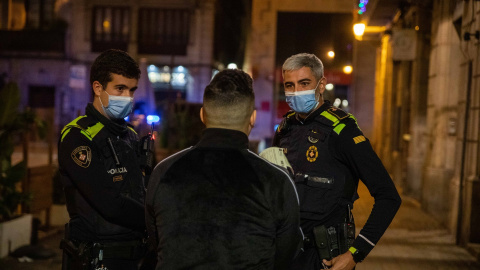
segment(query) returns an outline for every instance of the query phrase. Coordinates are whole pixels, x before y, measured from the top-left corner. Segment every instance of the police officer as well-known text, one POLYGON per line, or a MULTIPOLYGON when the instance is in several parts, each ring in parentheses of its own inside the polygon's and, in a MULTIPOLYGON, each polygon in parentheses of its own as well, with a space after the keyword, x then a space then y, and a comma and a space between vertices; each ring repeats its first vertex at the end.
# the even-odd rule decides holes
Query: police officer
POLYGON ((315 55, 303 53, 291 56, 285 62, 282 69, 286 101, 292 110, 286 114, 275 135, 273 145, 282 148, 293 168, 295 181, 300 198, 301 226, 305 234, 304 251, 295 260, 293 269, 353 269, 357 263, 362 261, 373 248, 389 225, 400 206, 401 200, 392 180, 367 139, 358 126, 354 116, 332 106, 329 101, 324 101, 322 96, 325 89, 326 79, 323 74, 323 64, 315 55), (368 220, 359 234, 355 237, 353 218, 350 211, 353 207, 353 203, 358 197, 356 190, 360 178, 376 201, 368 220))
POLYGON ((67 208, 70 218, 67 228, 68 236, 61 242, 64 249, 64 269, 95 269, 104 267, 111 270, 126 269, 138 269, 139 260, 144 254, 143 240, 145 232, 144 198, 145 192, 142 171, 139 161, 138 138, 132 127, 123 120, 132 110, 134 92, 137 88, 140 71, 136 62, 125 52, 118 50, 107 50, 98 56, 91 67, 90 81, 94 92, 94 101, 86 106, 86 115, 77 118, 63 128, 59 144, 58 157, 62 182, 66 196, 67 208))

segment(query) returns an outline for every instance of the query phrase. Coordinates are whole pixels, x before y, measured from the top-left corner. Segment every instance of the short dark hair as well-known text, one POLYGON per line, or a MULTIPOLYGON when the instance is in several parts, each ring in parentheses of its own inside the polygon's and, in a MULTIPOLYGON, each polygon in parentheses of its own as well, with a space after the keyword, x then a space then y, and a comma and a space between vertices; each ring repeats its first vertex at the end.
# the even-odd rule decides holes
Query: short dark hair
POLYGON ((255 97, 252 85, 253 82, 251 76, 239 69, 226 69, 216 74, 209 84, 205 89, 203 103, 204 108, 208 121, 218 126, 229 127, 237 127, 246 123, 254 109, 254 101, 255 97))
POLYGON ((128 55, 125 51, 114 49, 110 49, 101 53, 95 60, 91 67, 90 74, 90 84, 92 85, 94 81, 98 81, 105 89, 108 83, 108 82, 112 81, 112 73, 115 74, 121 75, 127 78, 134 79, 139 79, 141 73, 138 65, 134 59, 128 55))

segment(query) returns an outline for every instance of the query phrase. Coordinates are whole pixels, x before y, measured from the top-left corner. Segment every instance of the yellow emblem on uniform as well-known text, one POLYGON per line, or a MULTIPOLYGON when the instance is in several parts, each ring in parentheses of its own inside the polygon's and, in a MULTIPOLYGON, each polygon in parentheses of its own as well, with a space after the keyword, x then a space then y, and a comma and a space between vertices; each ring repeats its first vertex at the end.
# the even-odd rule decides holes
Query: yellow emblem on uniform
POLYGON ((122 175, 118 175, 113 177, 113 182, 123 181, 123 176, 122 175))
POLYGON ((353 138, 353 139, 355 143, 356 144, 366 141, 366 138, 362 135, 358 136, 353 138))
POLYGON ((316 147, 314 146, 310 146, 306 153, 307 160, 310 162, 315 162, 318 156, 318 151, 316 147))
POLYGON ((91 149, 87 146, 82 146, 78 147, 72 151, 71 156, 74 162, 78 165, 84 168, 90 167, 89 166, 91 162, 91 158, 92 154, 91 153, 91 149))

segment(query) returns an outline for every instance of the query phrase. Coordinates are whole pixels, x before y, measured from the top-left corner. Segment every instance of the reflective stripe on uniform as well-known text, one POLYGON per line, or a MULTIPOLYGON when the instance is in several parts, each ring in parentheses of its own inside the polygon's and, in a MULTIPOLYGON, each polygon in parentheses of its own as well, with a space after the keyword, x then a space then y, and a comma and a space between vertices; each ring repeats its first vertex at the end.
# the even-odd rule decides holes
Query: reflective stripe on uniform
MULTIPOLYGON (((335 115, 327 111, 323 111, 320 115, 326 118, 331 121, 332 121, 332 126, 335 127, 334 130, 337 134, 341 134, 339 133, 347 126, 339 121, 346 118, 339 119, 338 116, 335 115)), ((350 118, 354 120, 354 121, 358 128, 358 124, 356 119, 352 114, 348 114, 348 118, 350 118)))
POLYGON ((128 126, 127 127, 131 130, 136 134, 138 133, 132 128, 133 127, 128 126))
POLYGON ((346 125, 342 123, 342 124, 337 125, 334 129, 334 130, 337 134, 341 134, 340 133, 346 125))
POLYGON ((62 129, 62 133, 61 142, 63 142, 63 140, 70 131, 71 128, 74 127, 81 129, 81 133, 87 137, 90 141, 97 135, 104 126, 101 122, 98 122, 94 125, 85 129, 76 123, 80 120, 86 117, 87 116, 80 116, 68 124, 62 129))
POLYGON ((336 126, 338 124, 339 120, 338 118, 331 114, 327 111, 323 111, 320 115, 324 116, 324 117, 333 122, 332 125, 332 126, 336 126))

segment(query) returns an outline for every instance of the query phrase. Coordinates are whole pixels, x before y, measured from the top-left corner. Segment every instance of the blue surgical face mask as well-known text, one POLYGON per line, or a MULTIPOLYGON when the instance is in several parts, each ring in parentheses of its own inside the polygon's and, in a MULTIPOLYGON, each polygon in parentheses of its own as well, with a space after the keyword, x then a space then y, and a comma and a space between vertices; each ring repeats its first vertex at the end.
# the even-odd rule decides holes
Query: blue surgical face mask
POLYGON ((133 98, 131 97, 119 96, 112 96, 110 95, 105 91, 109 98, 108 97, 109 102, 107 107, 103 106, 103 104, 100 98, 100 102, 105 113, 112 119, 122 119, 129 115, 131 113, 133 105, 133 98))
POLYGON ((301 91, 289 92, 285 92, 286 101, 291 109, 298 113, 308 113, 318 106, 319 103, 316 98, 315 91, 318 86, 320 82, 320 80, 314 89, 301 91))

